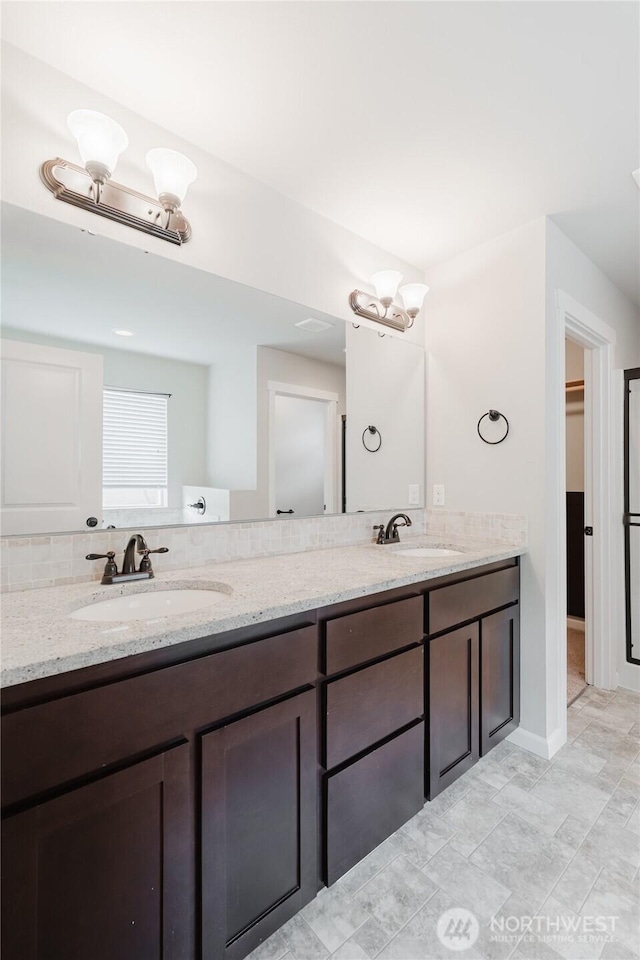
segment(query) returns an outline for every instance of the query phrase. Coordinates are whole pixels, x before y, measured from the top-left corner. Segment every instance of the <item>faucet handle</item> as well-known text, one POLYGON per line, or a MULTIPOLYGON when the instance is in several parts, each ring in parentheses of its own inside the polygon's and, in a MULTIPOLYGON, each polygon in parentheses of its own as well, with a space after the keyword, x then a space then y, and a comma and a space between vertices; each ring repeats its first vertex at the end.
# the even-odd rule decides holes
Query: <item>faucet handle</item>
POLYGON ((104 577, 116 576, 118 572, 117 570, 117 566, 114 559, 115 557, 115 552, 110 551, 105 554, 95 554, 93 553, 86 555, 86 559, 89 560, 106 559, 107 561, 104 572, 104 577))
POLYGON ((379 525, 374 525, 373 528, 374 531, 378 531, 376 542, 381 545, 384 541, 384 534, 385 528, 383 523, 379 525))
POLYGON ((139 568, 139 572, 144 573, 148 573, 153 578, 152 564, 151 566, 150 554, 166 553, 169 552, 169 548, 164 547, 153 549, 145 548, 141 551, 142 555, 142 559, 139 568))

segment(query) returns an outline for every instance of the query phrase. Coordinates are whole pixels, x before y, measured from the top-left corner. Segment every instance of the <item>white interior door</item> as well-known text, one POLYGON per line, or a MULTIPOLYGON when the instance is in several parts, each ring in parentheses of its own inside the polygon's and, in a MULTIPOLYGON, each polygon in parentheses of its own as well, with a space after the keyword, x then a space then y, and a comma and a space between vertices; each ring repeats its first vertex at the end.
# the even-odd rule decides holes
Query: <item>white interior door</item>
POLYGON ((102 356, 2 339, 2 400, 0 409, 2 470, 0 488, 0 518, 3 535, 45 533, 86 528, 88 518, 101 516, 102 490, 102 421, 103 361, 102 356))
POLYGON ((321 401, 293 396, 276 395, 275 401, 274 443, 275 467, 275 495, 276 511, 295 516, 317 516, 325 511, 326 404, 321 401))
POLYGON ((334 512, 337 495, 337 395, 318 389, 269 381, 268 496, 270 516, 313 516, 334 512))

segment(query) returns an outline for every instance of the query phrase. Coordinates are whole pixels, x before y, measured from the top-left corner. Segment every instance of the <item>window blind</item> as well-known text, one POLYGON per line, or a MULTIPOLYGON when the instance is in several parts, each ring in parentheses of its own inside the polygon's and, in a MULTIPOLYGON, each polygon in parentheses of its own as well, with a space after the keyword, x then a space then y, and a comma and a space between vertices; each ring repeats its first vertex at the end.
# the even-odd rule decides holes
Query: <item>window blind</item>
POLYGON ((144 393, 105 387, 103 413, 103 487, 167 487, 167 395, 144 393))

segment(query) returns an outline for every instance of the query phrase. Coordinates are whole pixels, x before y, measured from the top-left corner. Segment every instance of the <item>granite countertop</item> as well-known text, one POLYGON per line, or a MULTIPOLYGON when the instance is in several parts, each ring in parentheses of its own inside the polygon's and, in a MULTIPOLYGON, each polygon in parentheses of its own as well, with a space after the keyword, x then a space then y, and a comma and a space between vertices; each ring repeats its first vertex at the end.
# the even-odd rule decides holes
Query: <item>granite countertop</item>
POLYGON ((1 615, 2 634, 0 686, 5 687, 117 659, 190 640, 407 585, 524 554, 527 548, 488 541, 437 541, 432 538, 418 537, 405 541, 404 546, 436 546, 459 550, 462 555, 431 558, 397 555, 396 547, 371 544, 331 548, 221 563, 163 573, 157 560, 155 580, 107 586, 94 582, 15 592, 3 595, 1 615), (220 589, 228 595, 220 603, 192 612, 154 619, 123 622, 100 622, 69 619, 69 614, 83 606, 118 596, 177 588, 220 589))

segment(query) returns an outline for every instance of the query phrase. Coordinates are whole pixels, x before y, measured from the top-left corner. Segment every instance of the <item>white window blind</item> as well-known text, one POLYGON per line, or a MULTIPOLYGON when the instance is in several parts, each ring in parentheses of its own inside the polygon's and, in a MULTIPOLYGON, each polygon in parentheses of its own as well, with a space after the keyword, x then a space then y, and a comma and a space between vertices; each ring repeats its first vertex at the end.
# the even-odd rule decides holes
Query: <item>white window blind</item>
POLYGON ((168 395, 152 394, 105 387, 103 413, 103 488, 167 488, 167 409, 168 395))

